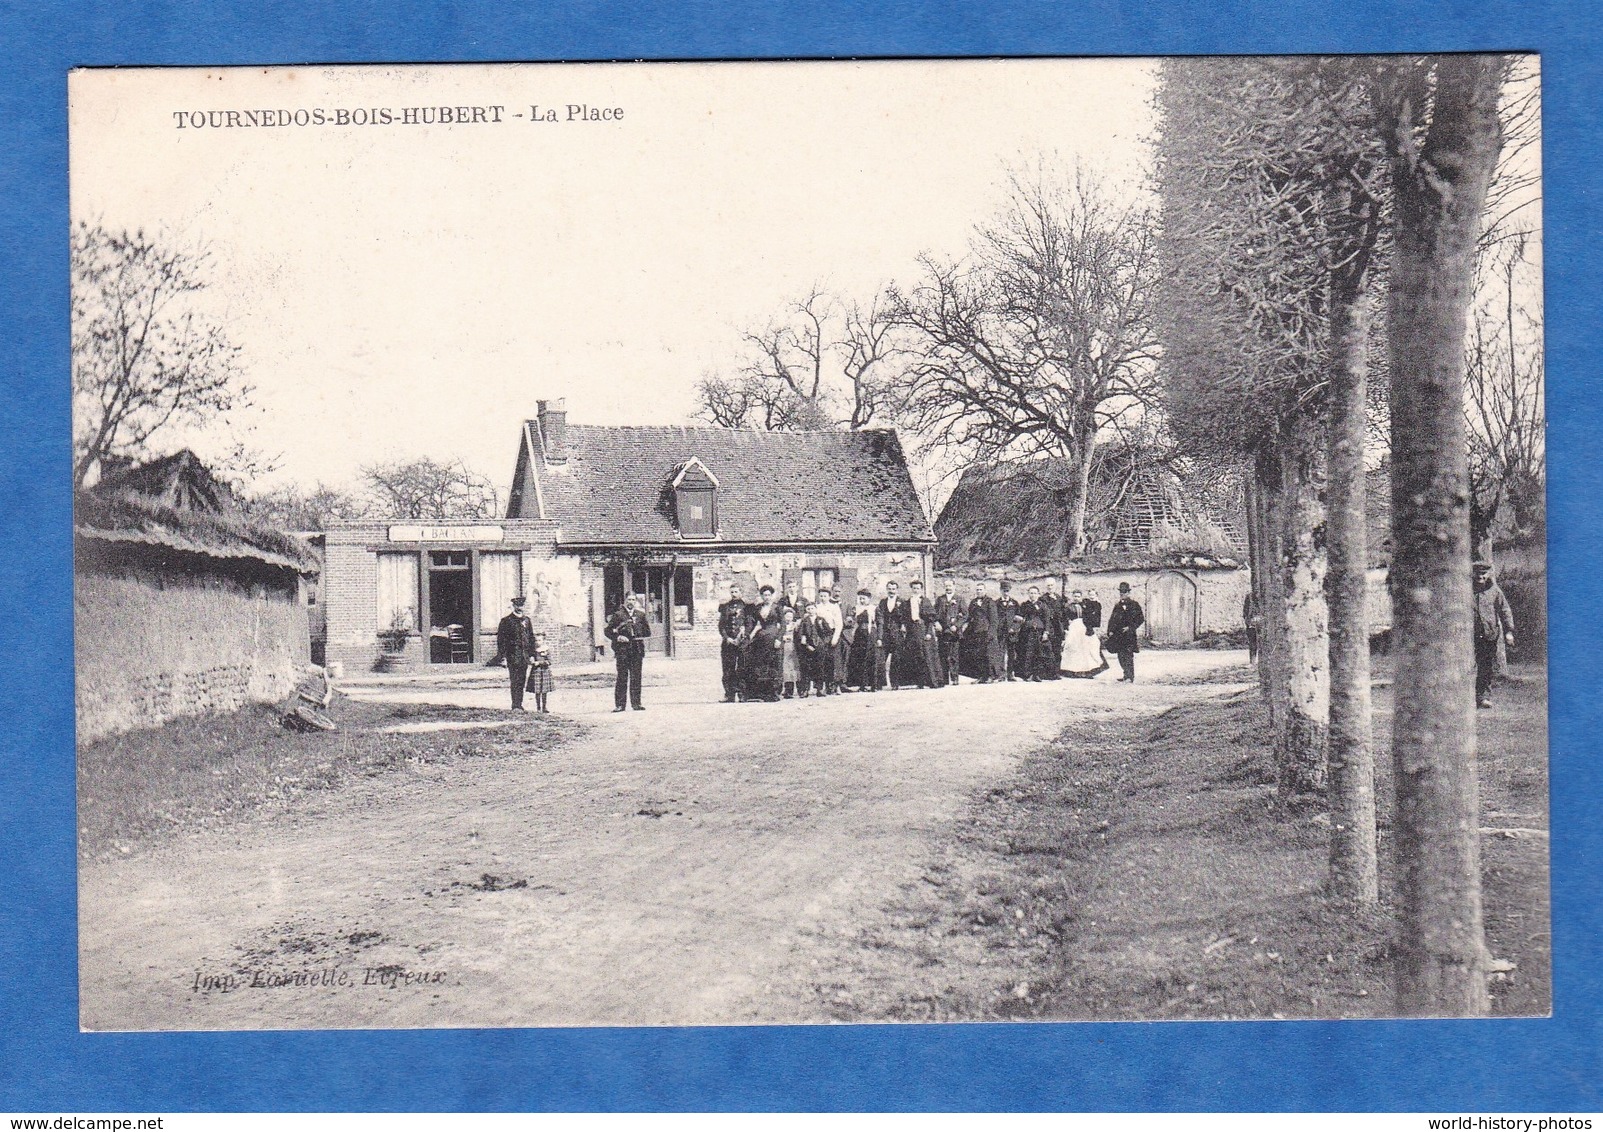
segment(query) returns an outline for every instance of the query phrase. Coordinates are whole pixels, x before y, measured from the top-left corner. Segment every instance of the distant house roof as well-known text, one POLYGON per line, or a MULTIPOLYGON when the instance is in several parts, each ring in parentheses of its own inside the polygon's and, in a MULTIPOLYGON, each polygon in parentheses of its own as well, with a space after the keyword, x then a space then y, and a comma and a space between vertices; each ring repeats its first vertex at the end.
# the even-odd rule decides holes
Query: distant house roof
POLYGON ((1084 544, 1071 560, 1067 536, 1071 529, 1072 471, 1063 460, 1037 460, 974 467, 964 472, 936 522, 938 568, 1002 564, 1053 566, 1073 561, 1080 569, 1125 569, 1173 566, 1236 567, 1246 558, 1244 499, 1239 476, 1187 481, 1170 472, 1154 469, 1093 477, 1088 496, 1084 544))
POLYGON ((673 494, 675 479, 688 471, 697 482, 696 463, 717 487, 718 544, 928 544, 934 537, 914 486, 895 430, 768 432, 701 427, 611 427, 565 424, 550 430, 561 450, 547 457, 540 421, 530 420, 523 430, 507 517, 542 518, 559 524, 563 545, 639 546, 678 543, 673 494))
POLYGON ((135 544, 206 556, 221 560, 256 561, 310 575, 318 572, 318 559, 305 540, 248 519, 241 512, 231 489, 216 479, 194 454, 186 450, 139 466, 116 471, 76 497, 74 511, 75 536, 98 544, 135 544))

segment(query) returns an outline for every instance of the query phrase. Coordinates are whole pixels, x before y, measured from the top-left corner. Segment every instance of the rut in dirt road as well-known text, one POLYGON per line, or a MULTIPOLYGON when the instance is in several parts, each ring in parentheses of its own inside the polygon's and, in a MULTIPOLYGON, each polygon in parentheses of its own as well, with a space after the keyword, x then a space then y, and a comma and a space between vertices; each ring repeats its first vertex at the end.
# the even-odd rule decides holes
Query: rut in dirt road
MULTIPOLYGON (((564 688, 558 704, 592 726, 588 737, 540 754, 406 767, 294 809, 119 859, 87 861, 81 879, 83 1022, 87 1029, 679 1024, 824 1021, 836 1015, 817 987, 849 966, 843 953, 925 863, 974 792, 1007 779, 1024 755, 1054 737, 1067 720, 1090 713, 1147 713, 1218 690, 1203 685, 1078 682, 953 688, 732 707, 707 701, 717 673, 687 664, 658 670, 646 712, 611 716, 608 689, 564 688)), ((1192 679, 1237 660, 1233 653, 1155 653, 1148 665, 1155 678, 1192 679)), ((440 689, 396 695, 450 696, 440 689)))

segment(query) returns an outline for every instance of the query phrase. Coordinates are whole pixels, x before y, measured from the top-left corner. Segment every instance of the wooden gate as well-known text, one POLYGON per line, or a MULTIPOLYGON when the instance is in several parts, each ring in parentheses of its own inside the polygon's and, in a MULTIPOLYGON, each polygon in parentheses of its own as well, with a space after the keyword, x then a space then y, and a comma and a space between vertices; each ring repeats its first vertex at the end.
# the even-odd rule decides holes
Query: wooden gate
POLYGON ((1149 588, 1150 601, 1147 611, 1147 625, 1150 637, 1155 643, 1174 644, 1189 644, 1195 640, 1197 631, 1196 584, 1193 579, 1178 571, 1164 571, 1158 575, 1149 588))

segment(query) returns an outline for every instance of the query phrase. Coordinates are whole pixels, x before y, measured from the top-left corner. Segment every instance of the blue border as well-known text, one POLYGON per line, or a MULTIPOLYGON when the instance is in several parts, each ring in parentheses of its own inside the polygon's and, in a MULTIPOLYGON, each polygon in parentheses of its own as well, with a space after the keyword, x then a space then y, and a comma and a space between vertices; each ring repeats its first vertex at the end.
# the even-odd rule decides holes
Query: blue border
POLYGON ((1599 16, 1589 3, 1470 3, 1436 0, 1089 3, 884 4, 868 15, 859 2, 644 4, 415 3, 402 11, 374 2, 152 0, 0 7, 0 187, 5 205, 0 257, 0 651, 12 707, 0 743, 0 1111, 586 1109, 1603 1110, 1603 1022, 1599 1022, 1603 854, 1599 764, 1598 535, 1603 466, 1589 460, 1586 441, 1603 427, 1595 312, 1599 309, 1599 16), (1551 1020, 1462 1023, 1330 1023, 859 1027, 739 1029, 80 1035, 76 1020, 67 356, 65 71, 73 65, 868 55, 1133 54, 1494 49, 1538 49, 1544 54, 1550 468, 1555 1015, 1551 1020))

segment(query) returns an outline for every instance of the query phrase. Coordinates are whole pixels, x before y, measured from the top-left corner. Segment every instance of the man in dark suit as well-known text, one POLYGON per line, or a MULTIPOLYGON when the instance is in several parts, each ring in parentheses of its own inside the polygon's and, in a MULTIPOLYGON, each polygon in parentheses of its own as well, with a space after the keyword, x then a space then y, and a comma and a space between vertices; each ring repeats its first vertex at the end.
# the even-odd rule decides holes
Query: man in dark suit
POLYGON ((1106 639, 1106 646, 1114 651, 1118 657, 1123 673, 1121 681, 1135 682, 1134 656, 1139 650, 1139 630, 1144 623, 1144 613, 1139 603, 1130 596, 1131 586, 1126 582, 1121 582, 1118 586, 1120 597, 1109 615, 1106 639))
POLYGON ((741 658, 750 636, 750 608, 744 599, 739 583, 732 583, 729 599, 718 607, 724 702, 736 702, 742 694, 741 658))
POLYGON ((1042 678, 1055 680, 1061 677, 1063 647, 1066 636, 1066 626, 1067 616, 1064 602, 1053 590, 1053 581, 1047 578, 1038 605, 1046 622, 1047 634, 1039 664, 1039 674, 1042 678))
POLYGON ((604 632, 613 646, 616 663, 615 712, 623 712, 628 704, 636 710, 643 710, 641 691, 645 642, 651 635, 651 626, 635 594, 627 594, 623 606, 610 616, 604 632))
POLYGON ((1041 592, 1038 586, 1028 587, 1026 600, 1019 605, 1018 612, 1023 621, 1018 634, 1018 656, 1017 669, 1023 680, 1030 681, 1039 681, 1045 678, 1045 654, 1049 631, 1047 616, 1041 605, 1041 592))
POLYGON ((900 609, 899 584, 893 580, 886 583, 885 596, 878 604, 876 612, 882 638, 885 675, 880 682, 881 686, 887 685, 894 690, 899 689, 902 682, 902 667, 900 660, 902 649, 902 636, 900 622, 900 609))
POLYGON ((534 644, 532 623, 525 613, 526 599, 521 595, 511 599, 511 611, 500 620, 497 631, 498 654, 504 658, 509 672, 512 710, 522 710, 526 679, 534 644))
POLYGON ((933 611, 937 628, 940 676, 947 684, 958 684, 960 677, 960 647, 965 628, 965 619, 963 606, 955 596, 955 584, 950 578, 943 582, 944 593, 935 600, 933 611))
POLYGON ((1003 671, 1006 680, 1011 681, 1017 679, 1019 662, 1019 632, 1022 622, 1019 613, 1019 603, 1011 594, 1012 584, 1005 578, 1000 584, 1001 596, 996 603, 998 641, 1002 651, 1003 671))

